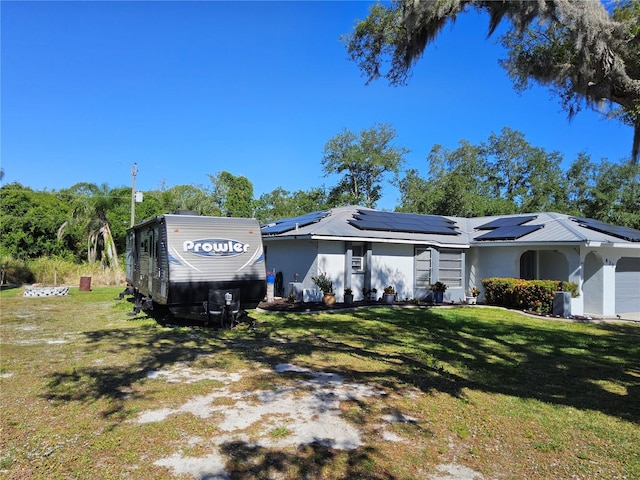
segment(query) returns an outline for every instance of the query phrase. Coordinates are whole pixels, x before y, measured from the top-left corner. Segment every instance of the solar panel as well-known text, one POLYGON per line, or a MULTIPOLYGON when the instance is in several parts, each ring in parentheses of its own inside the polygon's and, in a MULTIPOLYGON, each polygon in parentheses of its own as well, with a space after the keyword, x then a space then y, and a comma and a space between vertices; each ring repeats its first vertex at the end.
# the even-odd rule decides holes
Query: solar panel
POLYGON ((475 238, 475 240, 514 240, 520 238, 544 227, 544 225, 515 225, 511 226, 504 226, 493 229, 486 233, 475 238))
POLYGON ((577 223, 581 226, 598 232, 603 233, 619 238, 632 242, 640 242, 640 231, 635 229, 608 224, 597 220, 586 218, 571 217, 571 220, 577 223))
POLYGON ((330 212, 326 210, 324 211, 318 211, 291 218, 279 220, 263 225, 261 230, 262 234, 266 235, 283 233, 297 228, 306 226, 319 221, 327 215, 330 212))
POLYGON ((394 232, 417 233, 439 234, 446 235, 459 235, 455 222, 440 216, 412 214, 393 212, 363 211, 359 211, 348 223, 353 226, 361 230, 386 231, 394 232))
POLYGON ((529 215, 527 216, 507 217, 499 218, 487 223, 476 228, 479 230, 489 230, 498 228, 502 227, 517 226, 521 225, 537 218, 537 215, 529 215))

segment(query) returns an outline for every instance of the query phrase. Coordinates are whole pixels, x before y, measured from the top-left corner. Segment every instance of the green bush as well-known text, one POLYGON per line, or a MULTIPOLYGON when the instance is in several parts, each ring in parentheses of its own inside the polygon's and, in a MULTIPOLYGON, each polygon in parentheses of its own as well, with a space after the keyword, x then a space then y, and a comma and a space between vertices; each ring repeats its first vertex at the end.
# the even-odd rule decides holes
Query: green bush
POLYGON ((10 255, 3 255, 0 259, 0 265, 3 284, 14 285, 20 285, 26 283, 33 283, 35 279, 33 272, 24 260, 17 259, 10 255))
POLYGON ((552 314, 555 293, 560 290, 570 292, 574 298, 578 296, 578 285, 572 282, 553 280, 527 280, 511 278, 494 278, 482 279, 485 295, 485 303, 510 308, 528 310, 543 314, 552 314))

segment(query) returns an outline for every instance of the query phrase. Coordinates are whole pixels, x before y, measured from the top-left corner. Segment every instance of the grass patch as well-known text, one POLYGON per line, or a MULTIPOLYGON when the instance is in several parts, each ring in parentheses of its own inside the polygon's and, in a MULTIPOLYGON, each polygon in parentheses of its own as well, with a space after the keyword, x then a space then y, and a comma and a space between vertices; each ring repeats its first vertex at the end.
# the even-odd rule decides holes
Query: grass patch
MULTIPOLYGON (((129 317, 130 303, 116 300, 120 287, 103 287, 85 293, 72 288, 69 297, 24 298, 20 289, 0 291, 0 410, 3 434, 0 438, 0 468, 5 478, 168 478, 171 471, 155 462, 180 452, 196 459, 219 453, 231 478, 326 478, 411 479, 432 476, 439 464, 458 463, 480 472, 487 478, 640 478, 640 366, 640 326, 628 323, 588 324, 532 318, 493 308, 376 309, 306 315, 252 314, 258 328, 241 327, 221 332, 196 326, 163 326, 146 316, 129 317), (321 442, 289 448, 269 448, 238 438, 230 438, 220 447, 212 447, 212 439, 225 434, 219 412, 233 408, 240 397, 252 402, 255 391, 275 396, 308 378, 302 373, 275 374, 274 367, 280 363, 339 375, 347 382, 372 386, 385 395, 340 401, 341 417, 361 432, 363 445, 353 450, 330 449, 321 442), (206 401, 219 411, 208 416, 198 416, 194 405, 206 401), (137 420, 142 413, 167 414, 164 421, 141 423, 137 420), (387 441, 384 434, 401 438, 387 441)), ((253 424, 246 429, 252 436, 262 430, 278 441, 291 436, 293 424, 280 417, 276 423, 253 424)))
POLYGON ((278 438, 285 437, 291 434, 292 433, 286 426, 282 425, 273 429, 269 432, 271 436, 278 438))

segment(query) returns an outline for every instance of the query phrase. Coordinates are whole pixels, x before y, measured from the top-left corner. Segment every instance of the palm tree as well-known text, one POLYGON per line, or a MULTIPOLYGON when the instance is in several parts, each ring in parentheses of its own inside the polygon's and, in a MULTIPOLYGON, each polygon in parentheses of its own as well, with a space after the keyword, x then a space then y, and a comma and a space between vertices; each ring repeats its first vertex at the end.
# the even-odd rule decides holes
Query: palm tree
POLYGON ((104 184, 99 187, 95 184, 82 182, 75 185, 62 193, 70 196, 71 212, 70 218, 61 225, 58 230, 58 238, 62 237, 69 228, 81 228, 87 239, 87 258, 90 263, 95 263, 99 258, 103 266, 114 268, 118 267, 118 259, 115 244, 107 218, 107 212, 116 200, 110 193, 108 186, 104 184))

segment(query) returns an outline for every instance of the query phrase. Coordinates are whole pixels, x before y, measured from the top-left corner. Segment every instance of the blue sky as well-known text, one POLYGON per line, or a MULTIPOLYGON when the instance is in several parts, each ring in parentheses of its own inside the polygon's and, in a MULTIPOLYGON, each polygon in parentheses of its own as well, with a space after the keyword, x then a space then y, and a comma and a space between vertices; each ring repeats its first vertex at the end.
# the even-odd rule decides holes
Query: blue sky
MULTIPOLYGON (((321 162, 324 144, 344 128, 357 132, 378 123, 389 123, 398 133, 396 144, 412 151, 406 157, 409 166, 427 174, 426 156, 435 143, 454 149, 462 138, 478 144, 506 126, 524 133, 530 144, 563 154, 567 166, 583 150, 596 160, 620 161, 629 157, 633 129, 585 109, 570 123, 556 99, 545 88, 534 88, 518 95, 498 61, 505 54, 494 38, 486 39, 487 16, 469 12, 445 30, 415 69, 408 87, 390 87, 384 79, 367 86, 356 65, 349 61, 339 37, 351 31, 356 19, 365 18, 370 2, 272 2, 27 2, 1 1, 1 165, 5 172, 4 183, 15 181, 35 189, 62 189, 79 182, 106 183, 111 187, 130 186, 132 163, 137 163, 136 187, 142 191, 186 184, 210 186, 208 175, 224 171, 245 176, 253 183, 255 198, 280 186, 289 192, 336 184, 336 177, 322 177, 321 162)), ((387 186, 377 208, 393 209, 399 198, 398 190, 387 186)))

